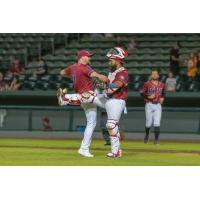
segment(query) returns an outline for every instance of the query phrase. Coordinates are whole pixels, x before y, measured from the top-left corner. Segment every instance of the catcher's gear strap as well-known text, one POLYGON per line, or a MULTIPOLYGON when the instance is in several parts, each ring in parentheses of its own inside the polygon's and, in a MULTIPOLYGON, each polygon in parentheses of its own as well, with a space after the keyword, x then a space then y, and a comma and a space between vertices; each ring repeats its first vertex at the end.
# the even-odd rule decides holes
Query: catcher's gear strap
POLYGON ((96 92, 90 91, 86 92, 81 94, 81 102, 86 103, 93 103, 94 99, 97 95, 94 93, 96 92))
POLYGON ((117 120, 109 119, 108 118, 106 125, 106 126, 111 137, 119 137, 118 131, 119 133, 118 126, 118 121, 117 120))
POLYGON ((62 98, 63 100, 64 101, 69 103, 67 104, 74 105, 80 105, 81 103, 80 99, 80 95, 78 94, 64 94, 62 98))

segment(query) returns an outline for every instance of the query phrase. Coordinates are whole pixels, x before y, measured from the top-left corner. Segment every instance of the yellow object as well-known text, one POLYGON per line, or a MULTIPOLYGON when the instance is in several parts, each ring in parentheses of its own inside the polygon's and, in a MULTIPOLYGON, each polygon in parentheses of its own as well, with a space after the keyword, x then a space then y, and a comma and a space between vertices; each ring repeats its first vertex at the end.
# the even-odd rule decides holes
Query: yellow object
POLYGON ((194 61, 193 60, 189 60, 188 63, 188 69, 187 74, 189 77, 193 77, 196 76, 196 75, 198 71, 198 70, 194 61))

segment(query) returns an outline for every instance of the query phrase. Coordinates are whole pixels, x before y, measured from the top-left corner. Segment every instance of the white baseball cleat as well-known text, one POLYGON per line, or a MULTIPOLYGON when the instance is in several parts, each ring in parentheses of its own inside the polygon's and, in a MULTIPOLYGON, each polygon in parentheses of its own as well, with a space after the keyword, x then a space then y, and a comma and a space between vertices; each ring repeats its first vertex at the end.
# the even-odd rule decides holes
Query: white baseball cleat
POLYGON ((67 89, 65 89, 59 88, 57 91, 57 95, 58 103, 61 107, 62 106, 64 105, 62 97, 64 94, 67 94, 67 89))
POLYGON ((122 150, 120 150, 116 153, 118 154, 115 154, 111 152, 106 155, 108 158, 118 158, 122 157, 122 150))
POLYGON ((88 151, 90 150, 86 150, 80 149, 78 151, 79 154, 85 157, 94 157, 94 155, 93 155, 88 151))

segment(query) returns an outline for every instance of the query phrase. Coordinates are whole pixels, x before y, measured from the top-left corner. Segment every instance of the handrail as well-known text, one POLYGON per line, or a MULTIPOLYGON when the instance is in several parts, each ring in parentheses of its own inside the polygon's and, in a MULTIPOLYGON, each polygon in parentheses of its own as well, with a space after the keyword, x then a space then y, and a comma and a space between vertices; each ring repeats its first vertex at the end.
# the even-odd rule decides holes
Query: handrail
MULTIPOLYGON (((63 107, 57 106, 37 106, 27 105, 23 106, 19 105, 0 105, 0 109, 8 109, 25 110, 62 110, 60 111, 65 110, 81 110, 83 109, 79 106, 67 106, 63 107)), ((163 111, 172 112, 200 112, 200 108, 186 107, 188 108, 176 107, 163 107, 163 111)), ((144 107, 127 107, 127 110, 132 112, 133 111, 144 111, 144 107)))

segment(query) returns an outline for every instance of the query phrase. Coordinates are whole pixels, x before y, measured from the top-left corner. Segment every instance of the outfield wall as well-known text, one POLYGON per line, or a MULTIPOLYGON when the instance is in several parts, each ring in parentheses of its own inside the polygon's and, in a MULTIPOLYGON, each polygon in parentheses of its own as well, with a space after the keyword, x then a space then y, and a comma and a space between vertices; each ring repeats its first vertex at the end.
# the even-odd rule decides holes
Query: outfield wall
MULTIPOLYGON (((43 130, 42 122, 42 118, 47 116, 50 120, 50 123, 54 131, 79 131, 85 127, 86 121, 84 113, 80 107, 69 107, 65 108, 55 107, 48 107, 26 106, 0 106, 0 110, 6 110, 6 115, 4 119, 4 122, 2 130, 43 130)), ((164 108, 163 113, 161 131, 167 133, 191 133, 200 134, 200 109, 196 108, 164 108)), ((145 122, 144 107, 139 107, 135 108, 129 106, 127 115, 123 115, 122 119, 120 123, 121 128, 128 132, 144 132, 144 127, 145 122)), ((99 124, 100 118, 98 112, 98 123, 96 128, 96 132, 100 130, 99 124)))

